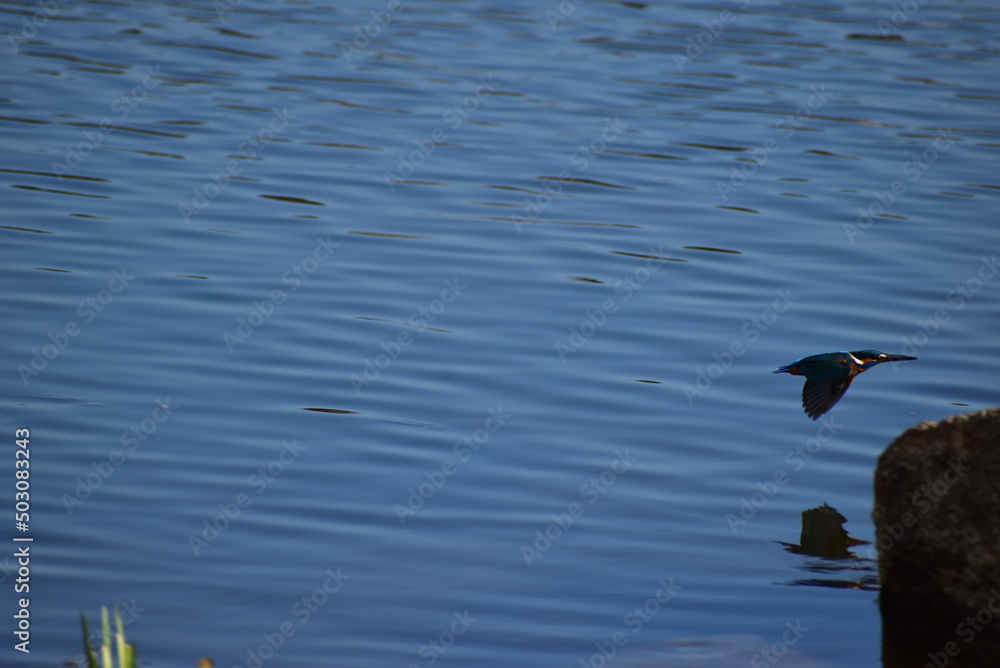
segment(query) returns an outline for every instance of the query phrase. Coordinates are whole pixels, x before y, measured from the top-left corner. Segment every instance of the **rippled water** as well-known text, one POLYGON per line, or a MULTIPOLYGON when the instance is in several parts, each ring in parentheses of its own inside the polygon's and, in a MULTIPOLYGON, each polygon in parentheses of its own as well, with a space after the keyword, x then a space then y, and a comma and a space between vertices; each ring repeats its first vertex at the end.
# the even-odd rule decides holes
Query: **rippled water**
MULTIPOLYGON (((879 452, 907 425, 997 404, 998 86, 999 11, 990 3, 716 3, 284 3, 220 3, 4 3, 0 179, 5 215, 0 234, 5 361, 2 390, 9 442, 16 426, 32 429, 32 658, 52 666, 79 654, 78 615, 119 601, 143 662, 182 665, 210 655, 220 665, 487 666, 628 665, 747 665, 787 651, 783 665, 878 666, 880 636, 874 551, 863 543, 842 554, 815 554, 800 536, 802 512, 826 503, 843 515, 851 538, 871 541, 872 472, 879 452), (872 370, 818 423, 800 411, 801 379, 770 373, 804 354, 865 347, 916 355, 920 360, 872 370)), ((1 562, 6 589, 15 573, 10 556, 1 562)), ((8 642, 4 662, 25 660, 8 642)))

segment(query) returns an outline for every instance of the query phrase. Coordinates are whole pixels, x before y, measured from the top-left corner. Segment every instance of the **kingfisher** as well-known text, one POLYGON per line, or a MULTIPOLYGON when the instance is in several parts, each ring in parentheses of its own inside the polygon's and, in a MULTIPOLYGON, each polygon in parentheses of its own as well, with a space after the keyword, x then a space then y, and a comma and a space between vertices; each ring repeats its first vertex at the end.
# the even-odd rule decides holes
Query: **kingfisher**
POLYGON ((851 352, 843 351, 811 355, 779 368, 772 373, 787 373, 806 377, 802 395, 805 413, 811 418, 815 420, 832 408, 844 395, 856 376, 877 365, 886 362, 914 360, 918 358, 909 356, 883 353, 877 350, 864 350, 851 352))

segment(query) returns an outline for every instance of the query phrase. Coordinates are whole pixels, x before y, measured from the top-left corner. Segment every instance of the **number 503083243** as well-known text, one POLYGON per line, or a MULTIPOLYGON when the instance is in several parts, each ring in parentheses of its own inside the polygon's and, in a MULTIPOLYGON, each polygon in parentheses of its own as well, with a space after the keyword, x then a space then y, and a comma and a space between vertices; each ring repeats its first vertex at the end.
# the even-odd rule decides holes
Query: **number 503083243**
POLYGON ((15 525, 18 531, 27 532, 29 528, 30 516, 30 429, 22 428, 15 431, 16 442, 15 459, 15 525))

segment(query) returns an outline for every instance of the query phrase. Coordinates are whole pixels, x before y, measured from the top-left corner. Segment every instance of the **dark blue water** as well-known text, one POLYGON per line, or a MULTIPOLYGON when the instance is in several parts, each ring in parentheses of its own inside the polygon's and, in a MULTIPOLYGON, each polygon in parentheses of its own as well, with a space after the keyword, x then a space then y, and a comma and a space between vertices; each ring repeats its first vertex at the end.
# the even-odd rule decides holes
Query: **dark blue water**
MULTIPOLYGON (((796 553, 802 511, 827 503, 844 515, 851 537, 871 541, 872 473, 881 450, 909 424, 997 405, 998 85, 999 12, 990 2, 875 4, 748 2, 701 4, 394 2, 384 3, 4 3, 0 18, 3 31, 0 268, 5 282, 2 393, 7 461, 1 497, 13 515, 15 427, 31 429, 31 656, 3 644, 4 665, 56 665, 81 653, 78 615, 117 603, 147 665, 189 665, 209 655, 221 666, 453 666, 748 665, 782 653, 784 665, 878 666, 880 630, 874 551, 864 543, 839 559, 796 553), (800 411, 801 379, 770 373, 804 354, 869 347, 920 358, 871 370, 820 423, 800 411)), ((13 541, 2 564, 5 615, 15 611, 13 541)))

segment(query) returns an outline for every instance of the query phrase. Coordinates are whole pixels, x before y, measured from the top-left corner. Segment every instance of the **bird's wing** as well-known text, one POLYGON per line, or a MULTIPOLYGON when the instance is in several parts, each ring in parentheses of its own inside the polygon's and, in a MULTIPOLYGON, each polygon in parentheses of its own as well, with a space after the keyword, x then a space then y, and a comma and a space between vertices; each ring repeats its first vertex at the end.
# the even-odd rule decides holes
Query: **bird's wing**
POLYGON ((806 381, 803 388, 803 406, 807 415, 815 420, 832 408, 843 396, 852 383, 854 376, 848 376, 843 378, 827 379, 811 379, 806 381))

